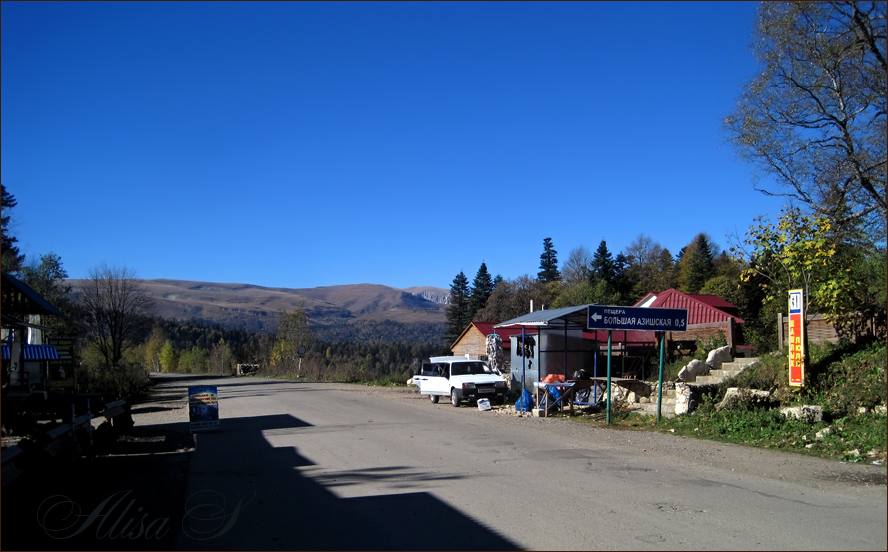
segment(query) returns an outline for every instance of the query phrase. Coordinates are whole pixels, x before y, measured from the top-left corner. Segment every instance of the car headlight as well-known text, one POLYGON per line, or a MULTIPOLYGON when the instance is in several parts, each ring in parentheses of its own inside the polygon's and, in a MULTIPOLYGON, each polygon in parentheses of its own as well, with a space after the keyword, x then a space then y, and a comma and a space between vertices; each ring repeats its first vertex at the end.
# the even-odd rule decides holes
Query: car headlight
POLYGON ((495 387, 502 388, 506 387, 506 382, 504 381, 498 381, 496 382, 495 383, 495 387))
POLYGON ((477 386, 473 383, 463 383, 463 388, 466 389, 473 389, 477 386))

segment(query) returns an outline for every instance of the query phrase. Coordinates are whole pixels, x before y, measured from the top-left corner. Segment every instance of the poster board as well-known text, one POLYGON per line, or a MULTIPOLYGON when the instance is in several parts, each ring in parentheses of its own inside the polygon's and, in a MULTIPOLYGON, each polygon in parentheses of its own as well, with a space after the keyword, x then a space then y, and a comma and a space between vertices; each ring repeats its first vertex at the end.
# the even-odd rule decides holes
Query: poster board
POLYGON ((806 350, 804 299, 803 290, 789 290, 789 386, 804 387, 806 350))
POLYGON ((188 392, 190 431, 216 430, 219 429, 219 409, 217 388, 214 386, 188 386, 188 392))

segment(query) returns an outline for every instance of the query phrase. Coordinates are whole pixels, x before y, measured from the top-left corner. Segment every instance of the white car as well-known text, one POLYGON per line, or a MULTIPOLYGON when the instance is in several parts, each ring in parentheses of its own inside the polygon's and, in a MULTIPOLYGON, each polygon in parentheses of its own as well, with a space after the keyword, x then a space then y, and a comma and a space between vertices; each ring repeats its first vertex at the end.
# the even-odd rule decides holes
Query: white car
POLYGON ((458 356, 445 356, 443 357, 431 357, 428 362, 423 364, 421 373, 413 377, 414 384, 418 385, 422 395, 428 395, 432 403, 437 403, 442 396, 449 396, 454 407, 458 407, 463 400, 476 400, 480 398, 488 398, 499 404, 504 403, 509 390, 505 379, 491 370, 485 362, 458 356))

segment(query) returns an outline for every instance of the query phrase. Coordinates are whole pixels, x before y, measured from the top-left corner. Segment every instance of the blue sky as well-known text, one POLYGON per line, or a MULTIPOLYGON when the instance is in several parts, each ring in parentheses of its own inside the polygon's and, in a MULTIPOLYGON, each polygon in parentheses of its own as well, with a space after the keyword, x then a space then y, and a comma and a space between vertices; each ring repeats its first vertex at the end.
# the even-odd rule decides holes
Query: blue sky
POLYGON ((481 264, 509 279, 538 272, 544 237, 551 237, 561 262, 580 244, 594 251, 603 238, 615 255, 643 232, 675 253, 703 231, 726 249, 728 233, 744 233, 758 215, 776 216, 783 202, 752 190, 753 169, 737 159, 720 126, 757 66, 749 48, 756 2, 630 3, 272 3, 150 2, 144 3, 2 2, 2 182, 18 201, 13 229, 26 256, 57 252, 72 278, 81 278, 101 262, 133 269, 139 277, 240 283, 293 288, 362 283, 404 287, 428 285, 448 288, 460 269, 471 279, 481 264))

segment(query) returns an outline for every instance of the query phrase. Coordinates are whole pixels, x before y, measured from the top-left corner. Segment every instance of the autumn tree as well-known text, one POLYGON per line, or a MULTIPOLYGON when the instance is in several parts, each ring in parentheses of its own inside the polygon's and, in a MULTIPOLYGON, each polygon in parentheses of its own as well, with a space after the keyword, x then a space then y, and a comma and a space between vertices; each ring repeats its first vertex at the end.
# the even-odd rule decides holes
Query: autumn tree
POLYGON ((158 361, 164 373, 175 372, 178 367, 178 353, 170 340, 165 340, 158 355, 158 361))
POLYGON ((765 293, 765 302, 785 302, 791 289, 804 289, 806 313, 810 314, 821 313, 840 330, 852 337, 866 330, 859 322, 863 311, 874 308, 884 318, 884 305, 873 305, 871 300, 884 297, 885 281, 874 281, 872 274, 884 274, 884 269, 877 269, 871 273, 867 271, 867 259, 873 259, 873 267, 885 262, 884 251, 874 258, 865 254, 865 249, 840 241, 840 235, 834 232, 831 220, 824 216, 804 215, 799 208, 786 207, 775 225, 763 217, 756 219, 757 224, 750 228, 743 243, 731 249, 749 259, 749 266, 741 275, 745 281, 757 276, 765 293))
POLYGON ((569 252, 567 260, 563 264, 561 270, 562 278, 565 283, 572 286, 580 283, 588 279, 592 258, 592 254, 584 245, 580 245, 569 252))
POLYGON ((661 245, 645 234, 640 234, 627 246, 625 251, 628 261, 626 272, 633 282, 633 292, 636 297, 643 297, 646 293, 663 291, 669 287, 659 289, 661 266, 660 262, 663 249, 661 245))
POLYGON ((756 57, 764 69, 745 86, 735 111, 725 119, 725 128, 739 155, 751 162, 776 186, 757 188, 768 195, 786 196, 828 221, 832 232, 838 235, 860 223, 876 242, 884 240, 886 213, 886 79, 886 2, 761 2, 753 37, 756 57))
POLYGON ((309 326, 309 318, 307 313, 301 305, 290 313, 284 311, 279 314, 277 336, 271 353, 271 364, 288 368, 292 368, 298 364, 298 350, 301 345, 308 349, 312 348, 316 340, 313 332, 309 326))
POLYGON ((155 324, 144 348, 144 356, 145 364, 151 372, 160 372, 162 367, 160 357, 164 346, 167 341, 161 325, 155 324))

